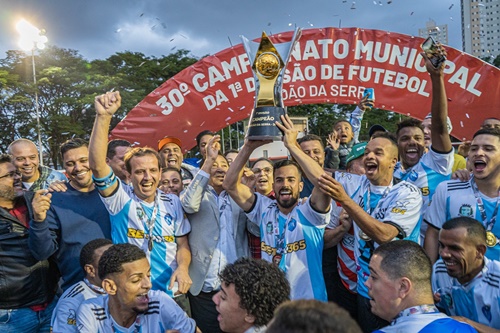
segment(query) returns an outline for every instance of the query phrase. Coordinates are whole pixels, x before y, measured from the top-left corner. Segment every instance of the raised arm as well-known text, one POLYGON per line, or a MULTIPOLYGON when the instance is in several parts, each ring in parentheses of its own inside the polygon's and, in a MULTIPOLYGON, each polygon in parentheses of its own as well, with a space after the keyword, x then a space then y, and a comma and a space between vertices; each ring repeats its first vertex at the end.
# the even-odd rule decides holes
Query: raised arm
POLYGON ((340 183, 330 176, 325 174, 319 179, 319 186, 320 190, 329 195, 335 200, 340 203, 349 216, 365 234, 379 244, 382 244, 390 241, 396 237, 399 232, 397 228, 391 224, 385 223, 381 223, 366 212, 354 201, 353 201, 345 191, 341 183, 340 183))
POLYGON ((117 178, 112 174, 112 170, 106 162, 106 156, 108 140, 108 134, 111 121, 113 114, 117 111, 121 104, 121 98, 119 92, 110 92, 96 97, 95 102, 96 116, 89 143, 89 164, 93 174, 97 188, 102 196, 106 197, 111 195, 116 189, 118 185, 117 178))
MULTIPOLYGON (((436 152, 446 153, 452 151, 452 146, 447 125, 448 112, 447 99, 444 81, 444 72, 445 62, 442 63, 438 69, 434 67, 425 53, 421 53, 425 61, 426 68, 430 75, 432 85, 431 124, 431 133, 432 147, 436 152)), ((440 45, 440 51, 445 53, 444 48, 440 45)))
POLYGON ((283 141, 285 146, 289 151, 291 155, 314 186, 310 199, 312 207, 319 212, 325 212, 329 210, 331 200, 330 196, 318 190, 318 178, 325 173, 322 167, 315 162, 313 162, 309 156, 303 152, 297 142, 297 137, 298 133, 288 115, 282 116, 281 117, 283 124, 276 122, 276 125, 281 129, 284 134, 283 141))
POLYGON ((247 186, 240 181, 243 174, 243 169, 253 151, 258 147, 259 147, 271 141, 249 140, 245 140, 244 144, 234 161, 231 164, 228 170, 223 183, 223 187, 235 202, 246 212, 251 209, 255 201, 254 192, 247 186))

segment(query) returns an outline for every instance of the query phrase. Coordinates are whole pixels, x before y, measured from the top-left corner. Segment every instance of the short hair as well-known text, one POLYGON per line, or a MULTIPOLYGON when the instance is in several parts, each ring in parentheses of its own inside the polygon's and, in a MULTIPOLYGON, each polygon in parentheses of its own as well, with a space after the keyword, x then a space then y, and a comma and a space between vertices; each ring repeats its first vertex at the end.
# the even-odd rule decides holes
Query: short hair
POLYGON ((275 175, 277 170, 283 167, 288 166, 295 166, 297 169, 300 177, 302 176, 302 172, 301 168, 298 163, 292 160, 283 160, 276 162, 273 166, 273 174, 275 175))
POLYGON ((312 134, 306 134, 301 138, 297 140, 299 144, 299 145, 304 142, 313 141, 319 141, 321 145, 322 148, 324 148, 324 145, 322 139, 318 135, 312 134))
POLYGON ((466 229, 467 233, 467 238, 475 244, 477 245, 481 244, 482 245, 486 245, 486 230, 482 223, 472 218, 468 217, 460 216, 462 217, 456 217, 449 220, 444 223, 442 227, 443 230, 450 230, 462 227, 466 229))
POLYGON ((107 245, 113 245, 112 241, 108 239, 99 238, 97 239, 92 240, 83 246, 80 253, 80 257, 79 259, 81 268, 84 270, 85 265, 91 264, 94 262, 95 258, 95 251, 100 248, 107 245))
POLYGON ((216 134, 216 133, 209 130, 205 130, 201 132, 196 136, 197 147, 199 148, 201 139, 203 136, 208 135, 215 136, 216 134))
POLYGON ((9 154, 12 154, 12 147, 17 144, 20 143, 30 144, 34 146, 37 150, 38 152, 38 149, 35 143, 32 141, 28 139, 24 138, 20 138, 11 142, 8 147, 7 150, 9 154))
POLYGON ((382 257, 380 266, 383 271, 393 280, 404 277, 407 277, 415 286, 421 290, 431 290, 431 285, 432 265, 429 258, 421 246, 413 241, 405 240, 397 240, 391 242, 385 243, 381 245, 374 251, 373 255, 378 255, 382 257))
POLYGON ((266 325, 272 318, 274 311, 280 304, 290 299, 290 285, 283 271, 277 266, 269 262, 260 259, 246 258, 240 258, 232 264, 228 264, 219 275, 221 282, 228 284, 234 284, 236 293, 240 298, 239 306, 255 317, 254 326, 260 326, 266 325))
POLYGON ((255 161, 253 162, 252 167, 253 168, 257 163, 261 161, 265 161, 269 163, 272 166, 274 166, 274 162, 271 160, 265 157, 261 157, 259 158, 255 161))
POLYGON ((296 300, 286 302, 279 306, 275 313, 274 318, 266 330, 267 333, 329 333, 333 332, 348 333, 361 333, 362 331, 354 319, 350 317, 349 313, 344 309, 332 302, 327 303, 316 300, 296 300))
POLYGON ((182 181, 182 175, 180 170, 176 168, 172 167, 164 167, 161 169, 161 173, 166 173, 164 172, 171 171, 176 172, 179 176, 182 181))
POLYGON ((63 157, 66 152, 70 150, 75 149, 82 147, 88 147, 88 142, 80 138, 73 138, 68 140, 61 144, 60 149, 61 157, 63 157))
POLYGON ((98 265, 99 277, 103 281, 108 275, 116 273, 120 273, 124 271, 123 264, 137 261, 142 259, 147 258, 145 252, 141 249, 135 245, 128 243, 123 243, 119 244, 114 244, 107 250, 102 255, 98 265))
POLYGON ((396 139, 396 138, 393 133, 387 132, 378 132, 380 133, 375 133, 371 139, 372 140, 379 138, 383 138, 387 139, 390 143, 394 151, 396 157, 398 157, 399 150, 398 149, 398 145, 396 139))
POLYGON ((129 141, 122 139, 115 139, 108 142, 106 158, 113 159, 116 154, 116 148, 121 147, 131 147, 131 143, 129 141))
POLYGON ((224 153, 224 156, 226 156, 231 153, 235 153, 238 154, 239 152, 239 150, 235 149, 231 149, 227 151, 224 153))
POLYGON ((12 163, 12 156, 8 154, 0 154, 0 164, 8 163, 12 163))
POLYGON ((135 147, 137 148, 133 148, 126 153, 124 157, 124 161, 126 166, 127 171, 132 174, 131 166, 131 162, 130 162, 133 157, 140 157, 144 156, 151 155, 155 156, 158 162, 158 169, 161 170, 161 166, 160 157, 157 151, 149 147, 135 147))
POLYGON ((403 128, 410 127, 417 127, 421 129, 423 131, 422 123, 420 120, 413 118, 409 118, 403 120, 398 123, 397 124, 396 136, 399 137, 399 133, 403 128))
POLYGON ((495 136, 500 139, 500 129, 494 128, 483 128, 475 132, 474 136, 473 134, 473 140, 476 136, 481 135, 490 135, 495 136))

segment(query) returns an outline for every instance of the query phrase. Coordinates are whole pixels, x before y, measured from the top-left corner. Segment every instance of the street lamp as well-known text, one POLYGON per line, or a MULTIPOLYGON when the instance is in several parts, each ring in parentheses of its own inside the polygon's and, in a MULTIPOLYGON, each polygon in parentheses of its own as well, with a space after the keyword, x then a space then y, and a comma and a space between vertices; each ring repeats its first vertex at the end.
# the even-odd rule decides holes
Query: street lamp
POLYGON ((31 51, 33 72, 33 78, 35 90, 35 99, 36 115, 37 125, 38 145, 40 160, 40 165, 43 165, 43 149, 41 135, 40 115, 39 108, 37 88, 36 74, 35 63, 35 59, 34 55, 35 49, 44 49, 46 43, 48 39, 45 35, 45 31, 37 28, 27 21, 23 19, 17 23, 16 28, 20 35, 19 46, 25 51, 31 51))

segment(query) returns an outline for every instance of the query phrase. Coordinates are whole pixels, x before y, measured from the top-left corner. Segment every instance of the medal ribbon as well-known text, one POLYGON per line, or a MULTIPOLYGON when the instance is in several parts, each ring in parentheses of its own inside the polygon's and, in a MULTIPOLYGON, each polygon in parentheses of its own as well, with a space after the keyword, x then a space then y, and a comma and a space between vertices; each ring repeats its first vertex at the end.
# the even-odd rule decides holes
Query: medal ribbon
POLYGON ((144 225, 145 224, 148 228, 149 233, 148 236, 148 247, 149 251, 152 251, 153 245, 153 230, 155 225, 157 213, 158 213, 159 205, 157 196, 155 196, 154 202, 154 206, 153 211, 150 218, 148 219, 142 203, 143 202, 139 201, 139 206, 137 206, 142 212, 142 216, 139 215, 141 214, 137 214, 138 217, 144 225))
POLYGON ((395 317, 391 323, 391 326, 395 324, 396 323, 398 318, 419 314, 434 313, 439 313, 439 311, 435 305, 433 304, 426 304, 424 305, 414 306, 406 309, 402 311, 395 317))
POLYGON ((475 182, 473 177, 472 177, 470 182, 476 199, 477 205, 481 215, 483 225, 484 225, 487 230, 488 231, 492 231, 493 228, 495 224, 499 206, 500 204, 500 188, 499 190, 495 208, 492 215, 491 219, 488 221, 482 198, 481 197, 476 183, 475 182))

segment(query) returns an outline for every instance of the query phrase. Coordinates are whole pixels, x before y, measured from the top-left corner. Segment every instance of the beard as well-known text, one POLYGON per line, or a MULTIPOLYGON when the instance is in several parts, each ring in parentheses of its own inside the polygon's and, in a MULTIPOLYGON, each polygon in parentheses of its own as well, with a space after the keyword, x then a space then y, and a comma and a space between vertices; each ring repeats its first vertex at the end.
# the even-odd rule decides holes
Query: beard
POLYGON ((282 190, 289 189, 292 193, 290 199, 285 200, 281 199, 281 196, 279 192, 277 196, 276 194, 276 199, 279 205, 284 208, 290 208, 294 206, 298 201, 299 197, 299 193, 293 193, 293 190, 288 188, 282 188, 281 190, 280 188, 280 193, 282 190))
POLYGON ((22 191, 19 191, 14 188, 15 187, 0 186, 0 197, 8 200, 13 201, 18 197, 22 195, 22 191))

